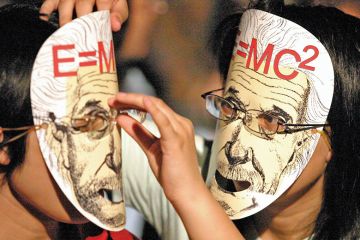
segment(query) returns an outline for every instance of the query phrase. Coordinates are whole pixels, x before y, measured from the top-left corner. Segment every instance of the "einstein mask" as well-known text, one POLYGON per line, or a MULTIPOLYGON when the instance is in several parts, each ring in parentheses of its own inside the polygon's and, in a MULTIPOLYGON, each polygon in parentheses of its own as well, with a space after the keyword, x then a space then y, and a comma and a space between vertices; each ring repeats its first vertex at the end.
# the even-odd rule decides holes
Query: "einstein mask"
POLYGON ((214 143, 212 149, 211 162, 217 162, 216 171, 209 179, 211 192, 232 219, 244 218, 261 210, 273 202, 292 185, 306 166, 314 151, 320 136, 317 130, 321 130, 326 122, 332 100, 334 84, 334 76, 331 60, 324 46, 310 33, 302 27, 288 20, 260 10, 247 10, 242 17, 225 87, 223 97, 231 104, 222 107, 222 112, 217 127, 214 143))
POLYGON ((48 38, 40 50, 34 63, 31 81, 31 96, 32 110, 35 124, 47 126, 36 132, 42 153, 51 174, 62 191, 79 212, 91 221, 102 228, 109 230, 116 231, 123 229, 125 221, 125 215, 121 173, 121 146, 119 130, 114 122, 116 113, 110 109, 107 103, 108 98, 117 93, 118 88, 109 11, 102 11, 93 13, 75 20, 61 28, 48 38))

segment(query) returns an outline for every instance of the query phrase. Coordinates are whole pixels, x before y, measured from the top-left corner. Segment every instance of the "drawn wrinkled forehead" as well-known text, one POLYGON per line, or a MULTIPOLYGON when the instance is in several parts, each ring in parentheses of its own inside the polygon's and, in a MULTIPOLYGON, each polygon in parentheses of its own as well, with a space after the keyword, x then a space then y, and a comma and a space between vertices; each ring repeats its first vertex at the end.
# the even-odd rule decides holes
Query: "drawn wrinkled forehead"
MULTIPOLYGON (((265 106, 265 102, 269 105, 274 106, 278 106, 292 116, 296 116, 299 111, 299 106, 303 104, 307 99, 307 97, 309 86, 309 82, 305 74, 300 72, 293 80, 289 81, 284 80, 277 77, 274 72, 270 70, 268 74, 261 74, 261 68, 258 72, 250 68, 246 68, 244 61, 234 61, 226 85, 226 94, 236 94, 239 99, 246 104, 265 106)), ((292 71, 292 69, 284 67, 281 67, 283 72, 292 71)))
MULTIPOLYGON (((63 117, 67 114, 69 105, 71 105, 82 92, 75 92, 82 90, 75 85, 81 84, 81 80, 87 80, 87 77, 81 79, 83 74, 79 72, 90 66, 97 67, 101 73, 112 72, 116 72, 113 66, 115 63, 112 44, 112 34, 110 24, 109 13, 105 11, 100 11, 91 15, 75 20, 70 24, 66 24, 47 39, 41 48, 36 58, 33 68, 31 86, 31 97, 33 113, 54 112, 57 117, 63 117)), ((100 86, 94 84, 93 87, 99 90, 100 86)), ((96 81, 96 75, 91 79, 96 81)))
POLYGON ((77 105, 81 102, 85 103, 83 105, 90 99, 102 101, 106 104, 107 103, 107 99, 114 95, 118 90, 118 85, 117 80, 116 73, 99 73, 97 66, 93 67, 83 67, 78 70, 78 78, 71 81, 69 81, 68 91, 69 95, 68 94, 69 102, 68 100, 69 107, 75 104, 77 105))
POLYGON ((334 87, 334 73, 331 59, 326 49, 318 39, 312 34, 301 26, 284 18, 263 11, 251 9, 246 11, 242 17, 239 26, 239 32, 237 36, 227 82, 237 82, 241 87, 243 92, 256 94, 264 99, 273 100, 278 102, 283 101, 285 105, 292 105, 294 110, 300 105, 303 105, 305 121, 309 123, 324 123, 329 112, 332 100, 334 87))
POLYGON ((78 94, 80 96, 87 94, 94 93, 94 94, 98 93, 105 94, 115 94, 117 91, 117 80, 116 73, 99 73, 97 66, 93 67, 80 68, 78 71, 78 81, 76 82, 77 86, 78 94))

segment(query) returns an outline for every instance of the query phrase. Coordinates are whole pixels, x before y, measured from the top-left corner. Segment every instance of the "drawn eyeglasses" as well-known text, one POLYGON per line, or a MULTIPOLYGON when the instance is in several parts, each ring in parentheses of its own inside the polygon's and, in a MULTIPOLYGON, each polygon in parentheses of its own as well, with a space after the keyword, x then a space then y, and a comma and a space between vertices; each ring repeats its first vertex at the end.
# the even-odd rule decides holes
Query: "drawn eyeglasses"
POLYGON ((295 124, 287 123, 283 117, 273 114, 265 112, 259 110, 251 109, 247 110, 238 108, 235 104, 228 100, 213 93, 215 92, 224 90, 224 88, 219 89, 207 92, 200 96, 205 99, 206 103, 206 109, 211 115, 217 119, 225 121, 232 121, 236 120, 241 119, 244 125, 248 131, 262 138, 270 140, 274 138, 275 134, 291 134, 296 132, 308 130, 313 129, 317 131, 314 132, 322 132, 315 129, 322 127, 331 126, 328 124, 295 124))
MULTIPOLYGON (((128 110, 119 112, 113 109, 110 112, 96 111, 78 117, 74 117, 70 118, 71 126, 70 126, 75 133, 88 133, 105 132, 109 133, 108 129, 112 125, 116 125, 116 118, 118 114, 126 112, 127 113, 142 123, 145 121, 146 116, 146 112, 135 110, 128 110)), ((49 122, 62 122, 68 117, 60 118, 56 118, 54 113, 48 113, 48 117, 33 117, 35 118, 40 119, 44 122, 39 125, 35 125, 18 127, 14 128, 0 127, 0 132, 21 132, 13 136, 4 140, 0 144, 0 148, 1 148, 8 144, 17 140, 26 135, 32 131, 36 131, 40 129, 47 129, 49 122)))

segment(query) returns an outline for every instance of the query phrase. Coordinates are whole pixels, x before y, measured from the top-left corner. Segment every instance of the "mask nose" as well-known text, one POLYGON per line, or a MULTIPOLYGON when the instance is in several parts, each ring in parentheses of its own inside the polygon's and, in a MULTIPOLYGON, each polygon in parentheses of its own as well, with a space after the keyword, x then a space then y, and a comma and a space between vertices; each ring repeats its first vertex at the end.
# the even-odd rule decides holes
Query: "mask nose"
MULTIPOLYGON (((121 165, 121 161, 117 160, 119 156, 113 156, 116 154, 121 154, 116 150, 115 145, 115 141, 114 134, 113 132, 110 136, 110 141, 109 143, 111 151, 105 156, 105 162, 107 166, 108 167, 117 174, 120 174, 121 165)), ((116 125, 114 125, 114 131, 118 131, 116 127, 116 125)))
POLYGON ((235 142, 228 141, 225 145, 225 153, 228 160, 230 164, 236 164, 234 163, 240 164, 244 164, 251 160, 250 155, 250 151, 246 149, 245 149, 239 144, 238 144, 235 142))
POLYGON ((225 154, 230 164, 244 164, 252 160, 252 153, 251 148, 248 148, 244 146, 241 142, 240 138, 240 132, 242 131, 246 131, 243 127, 239 126, 235 131, 230 141, 227 141, 224 147, 225 154))
POLYGON ((114 153, 108 153, 105 157, 105 162, 107 166, 117 174, 121 173, 120 172, 120 165, 115 163, 114 158, 114 153))

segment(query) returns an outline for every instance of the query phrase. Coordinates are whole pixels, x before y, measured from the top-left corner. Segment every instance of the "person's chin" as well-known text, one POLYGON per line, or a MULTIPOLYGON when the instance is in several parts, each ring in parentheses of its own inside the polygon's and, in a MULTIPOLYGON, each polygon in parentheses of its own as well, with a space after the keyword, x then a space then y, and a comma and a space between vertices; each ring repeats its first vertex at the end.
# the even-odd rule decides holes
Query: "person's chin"
POLYGON ((54 214, 45 214, 47 215, 52 219, 56 221, 65 223, 70 224, 83 224, 89 222, 89 220, 82 215, 75 207, 71 207, 69 208, 65 208, 65 211, 61 211, 60 213, 54 214))
POLYGON ((72 224, 80 224, 87 223, 89 220, 84 216, 69 202, 67 203, 70 204, 66 206, 67 217, 60 222, 62 222, 72 224))
POLYGON ((81 215, 82 216, 75 217, 75 218, 73 217, 66 219, 59 220, 57 221, 65 223, 70 224, 84 224, 89 222, 89 220, 83 216, 81 215))

